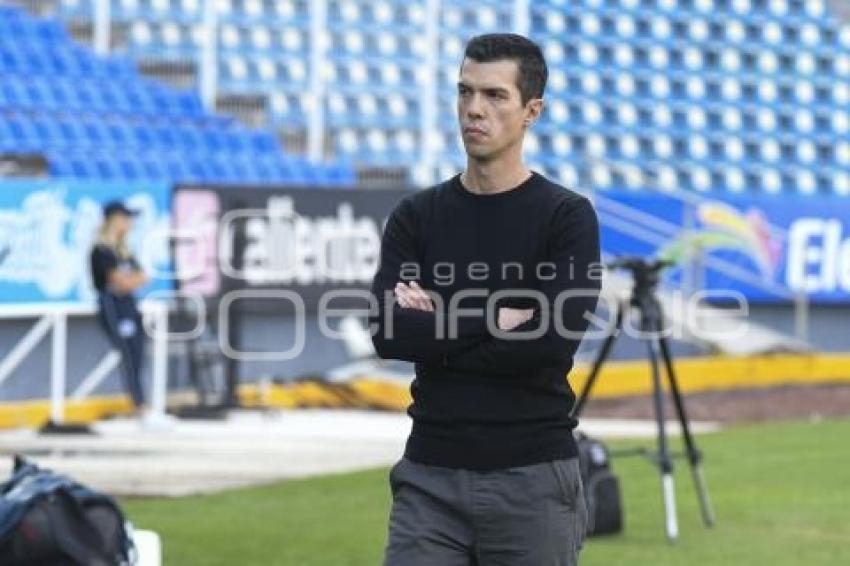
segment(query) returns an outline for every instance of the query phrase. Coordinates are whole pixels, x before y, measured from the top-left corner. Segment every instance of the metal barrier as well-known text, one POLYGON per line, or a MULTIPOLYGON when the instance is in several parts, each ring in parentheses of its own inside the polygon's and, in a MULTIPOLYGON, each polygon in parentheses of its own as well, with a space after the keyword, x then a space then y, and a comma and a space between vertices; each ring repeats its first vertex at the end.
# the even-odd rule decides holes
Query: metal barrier
MULTIPOLYGON (((67 341, 67 322, 69 317, 93 316, 96 312, 95 307, 90 305, 61 303, 3 305, 0 309, 0 319, 36 319, 35 324, 29 330, 0 361, 0 387, 47 334, 51 332, 50 383, 50 419, 57 424, 64 423, 66 401, 69 397, 74 400, 80 400, 89 396, 120 362, 120 356, 116 350, 109 350, 100 361, 84 378, 74 392, 67 394, 67 341)), ((168 309, 165 302, 146 300, 140 306, 145 322, 145 329, 152 327, 152 381, 150 399, 151 416, 156 419, 165 416, 168 376, 168 309)))

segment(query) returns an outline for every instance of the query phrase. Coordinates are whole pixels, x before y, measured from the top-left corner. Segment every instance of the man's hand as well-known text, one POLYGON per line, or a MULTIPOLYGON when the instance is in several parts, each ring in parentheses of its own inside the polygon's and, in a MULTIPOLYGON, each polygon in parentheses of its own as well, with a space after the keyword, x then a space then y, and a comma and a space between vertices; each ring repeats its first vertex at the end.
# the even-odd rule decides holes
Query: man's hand
POLYGON ((149 279, 144 271, 140 270, 129 270, 125 271, 120 269, 112 269, 107 276, 107 283, 112 289, 120 293, 125 294, 134 292, 148 283, 149 279))
POLYGON ((498 326, 501 331, 509 331, 531 319, 534 311, 533 309, 519 309, 504 307, 500 307, 498 314, 498 326))
POLYGON ((404 308, 410 308, 430 312, 434 311, 433 303, 426 293, 415 281, 411 281, 408 285, 403 282, 398 282, 394 291, 399 305, 404 308))
MULTIPOLYGON (((429 312, 434 312, 434 307, 432 301, 426 293, 414 280, 408 283, 402 282, 398 282, 394 290, 395 295, 398 302, 401 307, 414 309, 429 312)), ((531 319, 534 313, 534 309, 520 309, 501 307, 498 313, 498 326, 501 331, 509 331, 531 319)))

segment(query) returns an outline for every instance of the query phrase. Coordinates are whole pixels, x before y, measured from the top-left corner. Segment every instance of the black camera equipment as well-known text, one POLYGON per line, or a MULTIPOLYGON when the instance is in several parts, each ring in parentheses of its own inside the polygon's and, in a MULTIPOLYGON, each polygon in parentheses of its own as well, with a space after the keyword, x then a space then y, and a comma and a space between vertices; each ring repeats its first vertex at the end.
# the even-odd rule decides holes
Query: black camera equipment
POLYGON ((701 464, 702 456, 692 436, 683 398, 675 373, 669 345, 663 330, 664 314, 656 294, 661 272, 674 262, 659 259, 648 261, 639 257, 624 257, 606 265, 609 270, 622 269, 632 272, 633 286, 628 302, 622 301, 617 310, 613 324, 593 364, 587 381, 572 411, 573 417, 578 417, 588 399, 602 367, 621 331, 624 317, 632 306, 638 310, 640 318, 641 339, 647 341, 653 384, 653 401, 657 431, 657 452, 641 449, 627 453, 647 455, 658 467, 661 475, 662 491, 666 520, 666 532, 668 540, 672 542, 678 538, 678 526, 673 478, 673 464, 667 436, 664 412, 664 394, 659 364, 664 363, 670 392, 681 428, 688 460, 700 505, 704 524, 709 527, 714 526, 715 518, 701 464))

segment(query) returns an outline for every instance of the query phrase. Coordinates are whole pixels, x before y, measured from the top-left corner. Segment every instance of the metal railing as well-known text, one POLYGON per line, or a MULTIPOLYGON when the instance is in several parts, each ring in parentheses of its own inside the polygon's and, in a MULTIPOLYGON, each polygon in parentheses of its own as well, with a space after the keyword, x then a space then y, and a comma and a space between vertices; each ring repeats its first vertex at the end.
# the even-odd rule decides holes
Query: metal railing
MULTIPOLYGON (((5 304, 0 311, 0 319, 35 319, 33 326, 12 347, 0 361, 0 387, 7 380, 47 334, 51 333, 50 378, 50 417, 54 424, 62 424, 65 420, 66 399, 80 400, 89 396, 119 364, 120 356, 116 350, 107 351, 96 366, 85 376, 75 390, 69 395, 67 390, 68 322, 69 317, 81 317, 92 316, 97 312, 93 306, 68 303, 5 304)), ((153 327, 152 364, 151 368, 152 384, 150 399, 150 409, 155 418, 165 415, 168 380, 168 311, 166 303, 159 301, 142 301, 140 307, 146 321, 145 328, 153 327)))

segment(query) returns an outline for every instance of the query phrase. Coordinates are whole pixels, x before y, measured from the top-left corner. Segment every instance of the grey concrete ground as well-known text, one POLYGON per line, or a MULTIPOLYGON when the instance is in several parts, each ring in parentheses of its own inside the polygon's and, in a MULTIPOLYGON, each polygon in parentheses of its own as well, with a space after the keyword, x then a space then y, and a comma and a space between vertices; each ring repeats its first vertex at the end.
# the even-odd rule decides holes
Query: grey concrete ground
MULTIPOLYGON (((334 410, 311 409, 261 412, 233 411, 225 421, 179 421, 166 429, 145 427, 135 420, 119 418, 95 424, 96 435, 41 436, 30 430, 1 431, 0 436, 0 477, 8 477, 12 463, 11 454, 18 452, 31 457, 40 465, 68 475, 90 486, 117 495, 143 495, 178 496, 210 492, 285 479, 351 471, 393 464, 401 455, 411 419, 405 414, 355 410, 334 410)), ((584 419, 581 428, 588 434, 599 437, 655 437, 655 424, 650 421, 600 420, 584 419)), ((694 423, 695 432, 713 430, 717 426, 710 423, 694 423)))

